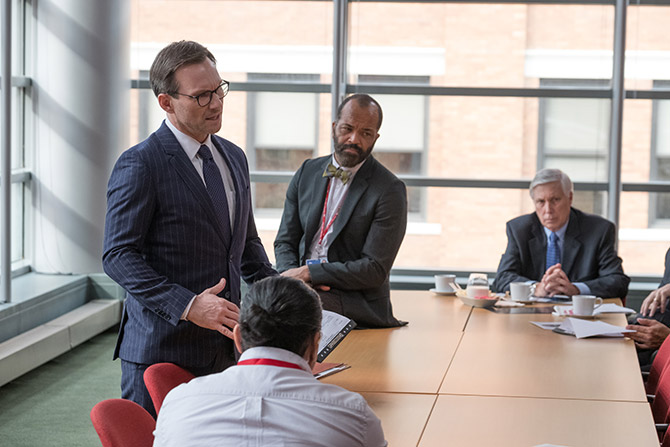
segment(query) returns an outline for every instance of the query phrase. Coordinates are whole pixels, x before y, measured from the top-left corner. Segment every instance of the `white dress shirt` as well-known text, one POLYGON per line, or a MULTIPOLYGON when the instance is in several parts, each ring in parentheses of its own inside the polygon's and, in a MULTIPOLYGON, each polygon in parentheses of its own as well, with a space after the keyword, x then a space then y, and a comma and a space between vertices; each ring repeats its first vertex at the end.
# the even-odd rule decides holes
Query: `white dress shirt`
MULTIPOLYGON (((557 242, 561 258, 561 264, 563 261, 564 252, 563 249, 565 237, 569 220, 562 227, 555 232, 557 238, 557 242)), ((575 282, 572 284, 577 287, 581 294, 590 294, 590 288, 585 283, 581 282, 575 282)), ((544 231, 547 239, 545 240, 549 241, 549 238, 552 231, 547 228, 543 226, 544 231)))
POLYGON ((203 160, 197 155, 201 145, 206 145, 210 150, 214 160, 220 172, 225 189, 229 213, 231 232, 234 228, 234 216, 236 196, 234 184, 231 173, 225 161, 220 153, 211 141, 211 135, 208 136, 205 142, 201 143, 180 131, 171 123, 169 119, 165 119, 166 126, 172 131, 180 145, 196 169, 206 187, 203 170, 203 160))
POLYGON ((246 349, 239 361, 254 359, 272 359, 297 365, 299 369, 269 365, 236 365, 220 373, 197 378, 172 390, 165 399, 158 415, 154 447, 212 446, 258 447, 279 446, 342 447, 365 446, 386 446, 381 423, 362 396, 334 385, 321 383, 314 378, 307 362, 300 356, 282 349, 266 347, 246 349))
POLYGON ((333 218, 339 213, 355 175, 362 165, 365 160, 350 168, 340 166, 333 155, 331 162, 334 166, 350 173, 350 177, 345 185, 339 177, 333 177, 329 179, 329 191, 327 199, 325 222, 327 229, 325 235, 322 239, 321 234, 324 225, 323 210, 320 214, 321 223, 311 243, 309 250, 306 254, 308 259, 316 259, 327 260, 328 249, 331 243, 330 237, 333 231, 333 225, 328 226, 331 222, 334 224, 333 218))

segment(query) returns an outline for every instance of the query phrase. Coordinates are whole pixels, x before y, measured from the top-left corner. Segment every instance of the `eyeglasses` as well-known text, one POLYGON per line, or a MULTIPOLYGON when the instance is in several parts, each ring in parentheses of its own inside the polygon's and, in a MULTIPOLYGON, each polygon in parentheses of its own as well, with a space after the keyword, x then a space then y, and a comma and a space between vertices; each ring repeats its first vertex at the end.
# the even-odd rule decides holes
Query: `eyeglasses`
POLYGON ((207 91, 196 96, 175 92, 172 94, 186 96, 190 98, 195 99, 199 106, 204 107, 210 104, 214 93, 221 100, 226 96, 229 91, 229 82, 224 80, 223 80, 219 86, 215 90, 207 91))

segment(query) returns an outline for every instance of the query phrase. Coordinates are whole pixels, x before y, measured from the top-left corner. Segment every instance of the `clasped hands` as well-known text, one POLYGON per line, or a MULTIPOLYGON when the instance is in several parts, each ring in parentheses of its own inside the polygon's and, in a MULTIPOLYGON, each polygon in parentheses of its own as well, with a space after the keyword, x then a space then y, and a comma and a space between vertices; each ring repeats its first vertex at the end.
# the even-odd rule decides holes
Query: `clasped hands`
POLYGON ((580 293, 579 289, 571 282, 561 267, 561 263, 551 266, 545 273, 541 281, 536 284, 536 288, 534 294, 536 296, 547 296, 551 297, 555 295, 569 295, 567 296, 577 295, 580 293))
POLYGON ((231 339, 233 338, 233 334, 232 330, 239 320, 239 309, 237 305, 216 295, 225 289, 226 280, 223 278, 214 286, 205 290, 194 298, 193 302, 186 317, 187 320, 201 327, 218 331, 225 336, 231 339))

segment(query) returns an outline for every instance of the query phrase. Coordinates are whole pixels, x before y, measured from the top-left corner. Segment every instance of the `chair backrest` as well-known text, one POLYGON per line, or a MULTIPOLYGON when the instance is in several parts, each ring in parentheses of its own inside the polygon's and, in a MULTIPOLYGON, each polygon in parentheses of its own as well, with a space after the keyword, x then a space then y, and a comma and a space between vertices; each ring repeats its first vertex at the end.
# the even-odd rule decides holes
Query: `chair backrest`
POLYGON ((661 443, 660 447, 670 447, 670 430, 666 430, 661 443))
POLYGON ((158 363, 150 366, 144 371, 144 381, 153 403, 157 414, 158 414, 165 398, 169 391, 182 383, 186 383, 195 377, 192 373, 184 369, 177 365, 170 363, 158 363))
POLYGON ((135 402, 124 399, 108 399, 96 404, 91 411, 90 416, 94 427, 104 447, 152 447, 154 440, 153 433, 156 423, 151 414, 135 402))
POLYGON ((670 412, 670 368, 665 368, 665 370, 661 373, 653 402, 651 404, 652 415, 655 423, 660 424, 667 423, 670 412))
POLYGON ((670 337, 667 337, 659 349, 652 363, 645 387, 647 394, 656 394, 656 391, 660 377, 662 373, 670 362, 670 337))

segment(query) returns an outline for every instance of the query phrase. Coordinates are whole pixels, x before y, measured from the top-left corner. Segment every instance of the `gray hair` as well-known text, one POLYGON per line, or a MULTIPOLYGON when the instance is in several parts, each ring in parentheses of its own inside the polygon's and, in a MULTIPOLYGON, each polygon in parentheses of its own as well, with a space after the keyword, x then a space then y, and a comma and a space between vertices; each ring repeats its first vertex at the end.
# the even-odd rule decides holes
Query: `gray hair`
POLYGON ((558 169, 552 169, 546 168, 537 172, 530 185, 529 191, 532 199, 533 197, 533 191, 536 186, 554 182, 559 182, 565 195, 568 196, 573 192, 573 184, 567 174, 558 169))

